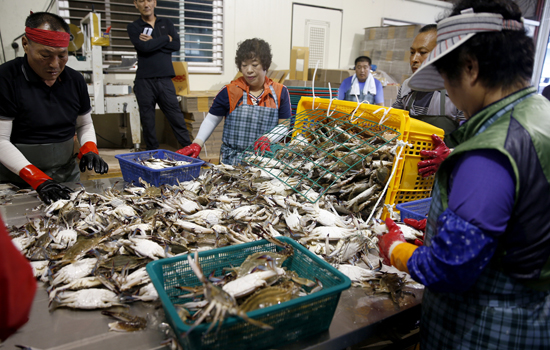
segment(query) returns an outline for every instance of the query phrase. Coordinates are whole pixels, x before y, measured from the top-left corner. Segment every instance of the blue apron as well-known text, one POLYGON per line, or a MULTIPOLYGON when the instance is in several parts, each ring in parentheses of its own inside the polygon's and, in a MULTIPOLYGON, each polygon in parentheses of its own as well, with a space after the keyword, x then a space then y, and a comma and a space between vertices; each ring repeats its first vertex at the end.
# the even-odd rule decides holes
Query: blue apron
POLYGON ((247 91, 243 91, 243 103, 235 109, 226 117, 223 131, 220 162, 229 165, 239 165, 241 162, 241 154, 257 140, 261 136, 275 127, 278 123, 278 101, 277 96, 273 87, 269 86, 274 98, 276 107, 274 108, 253 105, 248 103, 247 91))

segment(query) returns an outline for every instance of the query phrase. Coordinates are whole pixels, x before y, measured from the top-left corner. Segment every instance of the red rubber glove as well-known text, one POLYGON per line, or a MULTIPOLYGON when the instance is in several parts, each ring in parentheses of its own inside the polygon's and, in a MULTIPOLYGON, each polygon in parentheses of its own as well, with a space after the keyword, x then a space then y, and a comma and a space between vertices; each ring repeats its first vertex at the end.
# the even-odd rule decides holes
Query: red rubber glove
POLYGON ((35 166, 30 164, 20 170, 19 176, 35 190, 43 183, 48 180, 52 180, 52 178, 47 175, 35 166))
POLYGON ((385 222, 388 228, 389 232, 379 237, 378 244, 380 254, 383 259, 383 263, 391 266, 391 260, 390 249, 393 244, 397 242, 401 242, 406 243, 405 238, 401 230, 397 224, 390 218, 386 218, 385 222))
MULTIPOLYGON (((426 223, 427 223, 427 219, 418 220, 407 218, 403 220, 405 224, 406 224, 418 230, 425 231, 426 223)), ((423 235, 422 240, 418 239, 414 239, 414 244, 418 246, 422 246, 424 241, 424 236, 426 235, 423 235)))
POLYGON ((420 230, 424 231, 426 226, 427 220, 427 219, 418 220, 407 218, 403 220, 406 224, 418 230, 420 230))
POLYGON ((418 162, 418 173, 424 177, 430 176, 436 173, 440 165, 447 157, 451 151, 437 135, 435 133, 431 136, 434 143, 434 149, 430 151, 431 150, 421 150, 420 155, 424 157, 428 157, 432 159, 425 160, 418 162))
POLYGON ((254 144, 254 151, 256 151, 259 149, 263 154, 266 150, 267 151, 271 152, 270 147, 271 142, 268 137, 264 136, 261 136, 254 144))
POLYGON ((176 153, 194 158, 198 157, 201 151, 202 147, 200 146, 196 143, 192 143, 192 144, 181 149, 176 151, 176 153))

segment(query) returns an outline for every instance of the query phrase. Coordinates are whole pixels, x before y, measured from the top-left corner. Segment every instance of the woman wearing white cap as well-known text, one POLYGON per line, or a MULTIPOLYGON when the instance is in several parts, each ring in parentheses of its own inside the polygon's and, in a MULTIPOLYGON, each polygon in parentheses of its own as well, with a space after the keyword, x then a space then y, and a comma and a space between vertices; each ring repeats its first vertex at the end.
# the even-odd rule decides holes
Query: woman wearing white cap
POLYGON ((455 5, 450 17, 438 23, 438 44, 423 65, 411 78, 410 84, 413 89, 427 91, 445 88, 454 104, 463 111, 467 120, 447 140, 454 149, 437 171, 426 232, 426 245, 419 247, 405 242, 402 233, 391 219, 386 221, 390 232, 379 239, 379 248, 386 261, 407 272, 417 281, 426 286, 422 304, 421 345, 423 349, 550 349, 550 223, 546 215, 550 204, 550 102, 536 93, 536 89, 530 85, 534 62, 534 42, 524 31, 520 9, 512 0, 462 0, 455 5))

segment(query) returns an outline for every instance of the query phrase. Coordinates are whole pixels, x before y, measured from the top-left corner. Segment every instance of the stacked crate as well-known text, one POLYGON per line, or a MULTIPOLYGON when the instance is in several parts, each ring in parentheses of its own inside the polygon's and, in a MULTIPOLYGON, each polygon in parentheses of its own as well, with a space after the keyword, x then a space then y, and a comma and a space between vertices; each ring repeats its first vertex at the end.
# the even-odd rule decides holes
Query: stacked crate
POLYGON ((362 54, 372 59, 372 64, 377 65, 377 69, 385 72, 398 83, 401 84, 411 73, 409 60, 410 54, 410 47, 415 37, 422 26, 420 25, 408 25, 406 26, 394 26, 365 28, 365 37, 361 44, 361 50, 362 54))

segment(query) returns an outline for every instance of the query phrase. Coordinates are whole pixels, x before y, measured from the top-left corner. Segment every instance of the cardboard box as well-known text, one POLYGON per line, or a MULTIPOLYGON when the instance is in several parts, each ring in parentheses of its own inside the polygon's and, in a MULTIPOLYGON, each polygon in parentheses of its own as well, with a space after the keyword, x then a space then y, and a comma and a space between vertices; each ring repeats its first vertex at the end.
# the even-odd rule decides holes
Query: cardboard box
POLYGON ((373 27, 365 28, 365 32, 364 36, 365 40, 393 39, 401 39, 405 38, 409 39, 413 39, 419 31, 422 26, 420 25, 409 25, 405 26, 395 26, 377 27, 373 27))
POLYGON ((343 80, 354 74, 356 72, 353 70, 348 70, 326 69, 319 69, 315 72, 315 68, 310 68, 308 71, 308 80, 311 81, 315 80, 316 84, 318 82, 328 83, 328 82, 337 84, 341 84, 343 80))
POLYGON ((176 90, 176 95, 184 96, 188 94, 190 90, 189 81, 189 76, 187 66, 187 62, 183 62, 179 61, 178 62, 174 61, 173 65, 176 76, 172 80, 176 90))
POLYGON ((187 95, 183 96, 180 102, 180 107, 183 112, 191 113, 196 112, 208 112, 210 107, 212 104, 214 99, 218 92, 217 90, 207 90, 205 91, 190 91, 187 95))
POLYGON ((305 81, 308 80, 309 55, 309 47, 293 47, 291 51, 290 62, 290 68, 289 79, 301 80, 305 81))

